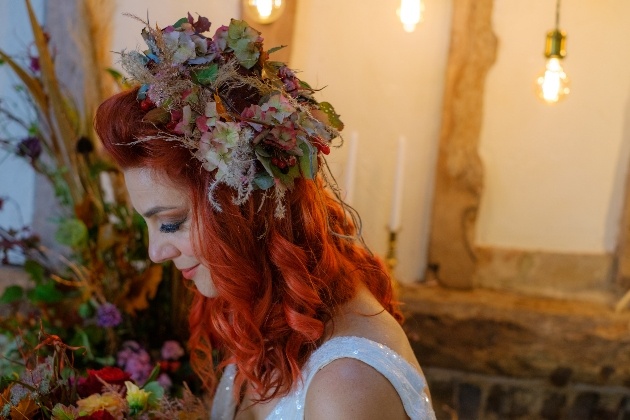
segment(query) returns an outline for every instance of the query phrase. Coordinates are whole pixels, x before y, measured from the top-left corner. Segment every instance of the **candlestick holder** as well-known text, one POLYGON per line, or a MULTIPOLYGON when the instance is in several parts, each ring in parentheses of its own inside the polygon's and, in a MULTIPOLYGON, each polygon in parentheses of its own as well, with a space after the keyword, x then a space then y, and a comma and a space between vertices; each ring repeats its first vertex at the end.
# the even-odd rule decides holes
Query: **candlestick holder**
POLYGON ((394 278, 394 271, 398 263, 396 255, 397 236, 397 232, 390 229, 389 231, 388 248, 385 261, 389 272, 394 278))
POLYGON ((397 233, 399 232, 390 229, 389 232, 388 246, 388 250, 385 261, 388 270, 390 275, 394 296, 399 296, 399 285, 395 271, 398 261, 396 254, 397 246, 397 233))

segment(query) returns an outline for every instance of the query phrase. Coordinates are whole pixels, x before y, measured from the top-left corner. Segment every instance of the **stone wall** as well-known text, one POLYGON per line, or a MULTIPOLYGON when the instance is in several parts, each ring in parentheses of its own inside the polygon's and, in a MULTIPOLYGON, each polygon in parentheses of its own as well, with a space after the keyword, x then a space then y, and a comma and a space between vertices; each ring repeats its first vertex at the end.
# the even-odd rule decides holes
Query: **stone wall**
POLYGON ((447 289, 436 285, 403 286, 401 293, 406 318, 405 327, 415 352, 426 373, 434 399, 434 405, 443 419, 630 419, 630 312, 615 312, 613 302, 598 302, 534 297, 513 293, 481 289, 466 291, 447 289))
POLYGON ((475 420, 479 419, 494 420, 504 419, 585 420, 589 419, 610 420, 630 420, 630 388, 614 386, 598 386, 567 381, 567 376, 561 372, 547 379, 523 379, 501 376, 466 373, 459 371, 428 367, 424 370, 430 387, 433 405, 438 420, 475 420))

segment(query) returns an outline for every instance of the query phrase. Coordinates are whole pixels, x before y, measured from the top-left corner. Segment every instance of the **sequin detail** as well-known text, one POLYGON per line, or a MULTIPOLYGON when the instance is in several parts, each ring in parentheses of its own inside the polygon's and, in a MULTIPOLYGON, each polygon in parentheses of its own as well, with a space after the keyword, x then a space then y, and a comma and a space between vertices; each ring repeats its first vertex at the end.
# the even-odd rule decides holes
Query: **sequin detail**
POLYGON ((233 420, 236 408, 236 403, 231 390, 233 385, 236 374, 236 365, 228 365, 224 370, 219 383, 212 408, 210 419, 213 420, 233 420))
MULTIPOLYGON (((435 415, 428 397, 424 391, 426 384, 424 377, 409 362, 392 350, 384 345, 361 337, 348 336, 334 338, 326 342, 311 355, 303 370, 303 381, 297 382, 295 390, 279 400, 276 406, 265 420, 278 420, 287 419, 298 420, 304 418, 304 404, 309 384, 318 371, 333 361, 342 358, 353 358, 361 361, 373 367, 390 381, 400 396, 407 414, 411 420, 435 420, 435 415)), ((233 420, 235 407, 231 392, 221 392, 223 386, 229 386, 233 383, 235 371, 228 371, 228 366, 221 380, 213 406, 211 420, 233 420), (220 411, 217 405, 222 406, 220 411)))

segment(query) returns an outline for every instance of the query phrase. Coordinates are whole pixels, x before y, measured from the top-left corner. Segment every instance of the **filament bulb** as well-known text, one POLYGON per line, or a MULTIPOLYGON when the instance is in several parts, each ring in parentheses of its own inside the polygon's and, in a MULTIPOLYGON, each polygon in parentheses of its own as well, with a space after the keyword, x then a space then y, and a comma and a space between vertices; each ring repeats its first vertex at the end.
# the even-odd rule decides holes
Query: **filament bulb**
POLYGON ((420 0, 401 0, 400 6, 397 13, 403 25, 404 30, 407 32, 413 32, 417 24, 421 21, 423 12, 424 6, 420 0))
POLYGON ((278 19, 284 10, 286 1, 280 0, 244 0, 243 2, 244 10, 248 17, 259 23, 266 24, 271 23, 278 19))
POLYGON ((556 57, 552 57, 547 60, 545 71, 537 78, 538 90, 538 95, 544 102, 552 104, 557 102, 566 96, 570 91, 569 84, 569 80, 561 65, 560 59, 556 57))
POLYGON ((569 85, 569 80, 561 64, 562 60, 566 55, 566 34, 562 31, 555 29, 547 34, 545 45, 545 56, 547 59, 545 69, 537 79, 537 92, 540 99, 549 104, 553 104, 564 98, 570 92, 569 85))

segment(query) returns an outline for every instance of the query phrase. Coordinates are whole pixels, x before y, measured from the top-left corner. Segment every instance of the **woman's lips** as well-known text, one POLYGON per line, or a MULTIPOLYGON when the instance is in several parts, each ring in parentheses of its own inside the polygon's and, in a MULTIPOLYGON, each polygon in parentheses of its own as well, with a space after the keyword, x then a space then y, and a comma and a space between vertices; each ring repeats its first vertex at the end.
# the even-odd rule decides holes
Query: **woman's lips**
POLYGON ((191 280, 194 276, 199 266, 199 264, 189 268, 180 270, 182 274, 183 277, 189 280, 191 280))

